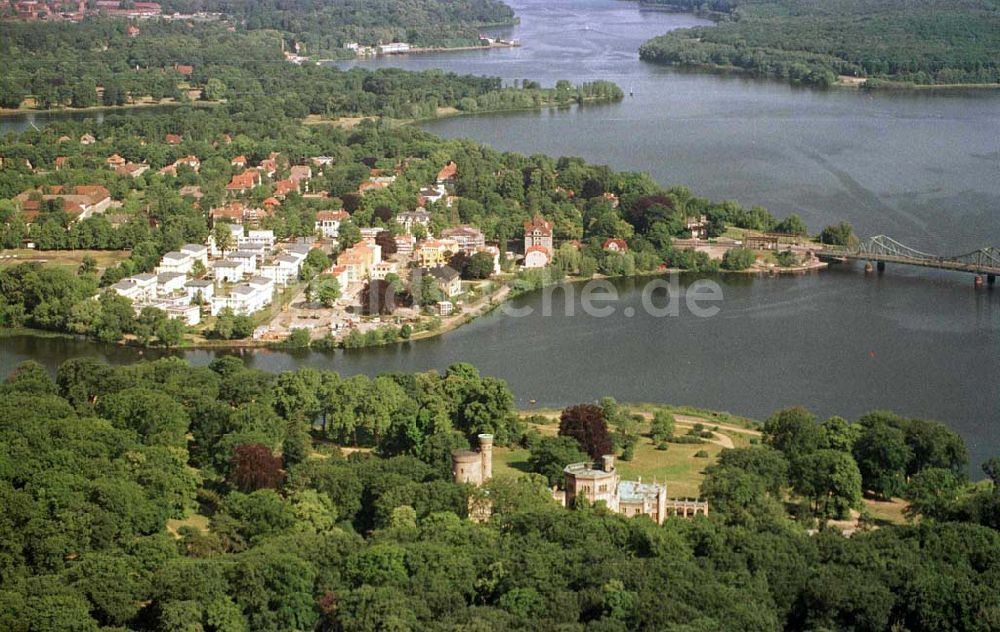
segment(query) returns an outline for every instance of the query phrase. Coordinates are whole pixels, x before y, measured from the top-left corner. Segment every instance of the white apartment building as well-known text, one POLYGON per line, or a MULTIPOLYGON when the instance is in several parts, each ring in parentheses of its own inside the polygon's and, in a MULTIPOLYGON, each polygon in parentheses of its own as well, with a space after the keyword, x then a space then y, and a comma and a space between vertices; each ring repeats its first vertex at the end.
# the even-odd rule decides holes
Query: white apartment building
POLYGON ((157 274, 172 272, 174 273, 189 274, 191 271, 194 263, 194 259, 190 255, 180 251, 172 251, 163 255, 159 265, 156 269, 157 274))

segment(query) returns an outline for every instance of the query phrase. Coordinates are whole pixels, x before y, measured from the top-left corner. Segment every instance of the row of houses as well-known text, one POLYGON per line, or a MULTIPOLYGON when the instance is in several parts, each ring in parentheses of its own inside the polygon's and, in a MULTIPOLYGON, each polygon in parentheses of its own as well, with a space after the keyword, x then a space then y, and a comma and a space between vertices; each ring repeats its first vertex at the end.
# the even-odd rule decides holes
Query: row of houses
POLYGON ((241 225, 230 225, 231 237, 236 249, 223 252, 211 238, 208 244, 186 244, 179 249, 165 254, 153 274, 140 274, 122 280, 111 287, 113 291, 131 300, 137 313, 147 306, 162 308, 170 318, 179 318, 189 325, 199 324, 203 309, 214 316, 228 308, 238 315, 249 315, 271 305, 276 287, 290 284, 298 278, 311 246, 307 243, 298 243, 277 251, 273 230, 245 230, 241 225), (206 274, 203 278, 191 278, 200 266, 206 274))

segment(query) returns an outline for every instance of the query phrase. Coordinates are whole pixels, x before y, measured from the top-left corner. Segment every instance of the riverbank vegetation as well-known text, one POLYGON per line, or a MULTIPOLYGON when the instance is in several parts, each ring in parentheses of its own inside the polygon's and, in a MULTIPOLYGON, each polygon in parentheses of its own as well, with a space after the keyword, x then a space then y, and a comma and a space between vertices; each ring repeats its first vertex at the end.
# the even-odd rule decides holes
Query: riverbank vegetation
MULTIPOLYGON (((840 0, 818 3, 801 0, 728 0, 700 5, 725 14, 717 26, 681 29, 647 41, 639 50, 642 60, 694 68, 733 69, 824 88, 835 84, 840 76, 864 78, 867 88, 918 85, 1000 84, 1000 7, 989 0, 964 0, 956 3, 943 0, 921 0, 917 2, 840 0)), ((664 0, 663 4, 688 4, 672 0, 664 0)))
MULTIPOLYGON (((504 382, 482 376, 470 365, 453 365, 444 373, 344 377, 308 369, 274 375, 245 367, 238 358, 223 358, 198 369, 174 358, 114 368, 92 359, 71 360, 60 367, 54 380, 36 363, 21 364, 0 386, 0 534, 0 627, 11 631, 124 628, 152 632, 194 627, 231 630, 311 630, 450 629, 472 625, 485 629, 656 630, 686 627, 717 630, 778 629, 988 629, 1000 608, 1000 499, 996 459, 984 468, 990 479, 974 485, 964 481, 962 442, 938 425, 877 413, 851 424, 836 418, 817 424, 804 410, 782 410, 766 421, 762 443, 724 450, 706 460, 702 495, 710 498, 711 515, 690 520, 669 517, 662 526, 644 516, 629 518, 595 505, 564 509, 553 502, 544 478, 534 474, 499 475, 487 484, 492 516, 482 523, 467 520, 471 500, 484 491, 452 482, 450 451, 468 447, 478 432, 491 432, 499 450, 532 443, 504 382), (828 518, 855 505, 861 489, 899 483, 912 499, 906 525, 859 519, 845 538, 828 518)), ((577 414, 567 415, 564 459, 581 457, 577 414)), ((623 408, 608 414, 605 401, 598 410, 613 437, 630 416, 623 408)))
POLYGON ((483 27, 512 25, 516 23, 514 11, 501 0, 381 0, 374 2, 363 0, 310 0, 291 3, 276 3, 263 0, 163 0, 164 11, 187 13, 202 11, 221 13, 234 24, 249 31, 272 30, 284 33, 291 47, 297 46, 300 54, 315 57, 353 57, 355 52, 343 49, 345 44, 354 43, 366 46, 392 42, 406 42, 417 47, 447 48, 480 45, 480 32, 483 27))

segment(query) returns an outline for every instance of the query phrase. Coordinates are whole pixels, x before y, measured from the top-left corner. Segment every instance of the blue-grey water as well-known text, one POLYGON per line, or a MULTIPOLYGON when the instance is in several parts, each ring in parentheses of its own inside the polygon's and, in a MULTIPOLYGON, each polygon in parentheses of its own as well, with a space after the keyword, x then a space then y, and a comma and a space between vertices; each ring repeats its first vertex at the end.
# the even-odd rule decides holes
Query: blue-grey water
MULTIPOLYGON (((779 215, 798 211, 814 231, 842 218, 852 222, 863 235, 888 234, 923 250, 949 255, 1000 242, 1000 94, 991 91, 888 93, 801 90, 777 82, 679 72, 639 62, 636 49, 647 38, 673 28, 704 23, 694 16, 641 11, 632 3, 609 0, 513 0, 522 24, 505 32, 523 41, 519 49, 386 58, 351 63, 450 70, 541 81, 611 79, 635 94, 619 103, 551 111, 455 118, 430 122, 423 127, 445 137, 467 137, 510 151, 578 156, 616 168, 648 171, 663 184, 686 184, 700 194, 766 206, 779 215)), ((537 314, 542 295, 523 296, 515 304, 536 307, 535 315, 515 319, 497 312, 437 339, 380 349, 331 354, 259 351, 246 353, 248 364, 272 371, 311 365, 344 373, 424 370, 463 360, 508 381, 520 404, 559 405, 612 395, 623 401, 658 401, 703 406, 761 418, 785 405, 803 404, 822 416, 840 414, 852 418, 877 407, 944 421, 961 433, 970 446, 974 466, 1000 449, 1000 290, 974 292, 971 276, 890 266, 884 275, 867 277, 854 266, 801 277, 719 278, 725 298, 714 318, 652 318, 640 310, 639 281, 620 282, 622 298, 611 318, 537 314)), ((117 363, 136 361, 137 351, 73 340, 21 338, 0 339, 0 370, 29 357, 53 367, 70 356, 93 353, 117 363)), ((194 350, 183 354, 195 363, 207 363, 215 354, 194 350)))

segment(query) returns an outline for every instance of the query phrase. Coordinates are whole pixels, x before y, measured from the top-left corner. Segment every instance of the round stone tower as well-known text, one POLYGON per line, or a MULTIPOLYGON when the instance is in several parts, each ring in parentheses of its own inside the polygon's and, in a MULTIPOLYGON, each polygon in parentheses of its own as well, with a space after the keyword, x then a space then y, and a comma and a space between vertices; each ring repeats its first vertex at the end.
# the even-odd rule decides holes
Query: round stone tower
POLYGON ((479 444, 479 449, 481 460, 482 482, 488 482, 492 477, 492 450, 494 438, 492 434, 478 434, 479 444))
POLYGON ((467 483, 478 486, 482 484, 482 458, 480 453, 472 450, 456 450, 452 452, 453 471, 453 475, 455 483, 467 483))

